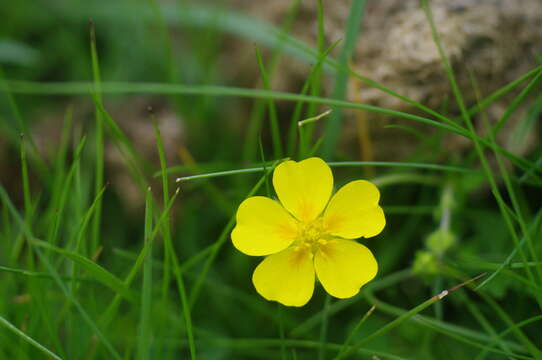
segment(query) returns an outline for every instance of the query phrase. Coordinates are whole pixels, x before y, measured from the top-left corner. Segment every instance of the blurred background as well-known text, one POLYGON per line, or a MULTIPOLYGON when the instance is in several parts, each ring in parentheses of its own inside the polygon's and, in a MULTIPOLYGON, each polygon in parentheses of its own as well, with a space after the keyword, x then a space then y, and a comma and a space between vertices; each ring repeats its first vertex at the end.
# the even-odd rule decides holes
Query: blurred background
MULTIPOLYGON (((189 341, 192 337, 201 359, 331 359, 372 304, 378 308, 351 337, 354 344, 430 297, 480 273, 499 271, 480 291, 460 290, 409 322, 369 342, 358 358, 461 359, 540 358, 540 324, 535 322, 498 336, 516 323, 540 315, 542 273, 539 269, 542 147, 540 142, 542 33, 542 3, 538 0, 430 1, 431 15, 474 128, 468 126, 455 97, 426 12, 417 0, 361 1, 187 1, 149 0, 39 1, 0 2, 0 182, 5 192, 0 209, 1 316, 43 346, 65 359, 151 358, 166 359, 195 357, 189 341), (277 307, 256 295, 250 275, 260 259, 243 256, 230 245, 229 236, 238 204, 259 184, 256 194, 267 194, 261 171, 182 181, 177 200, 168 208, 180 177, 255 167, 287 157, 299 160, 312 154, 338 163, 334 170, 336 187, 357 178, 369 178, 380 186, 388 225, 378 238, 363 240, 379 260, 380 271, 375 283, 350 300, 329 299, 319 286, 312 301, 302 309, 277 307), (134 270, 149 230, 158 230, 152 251, 154 262, 135 272, 128 299, 114 300, 124 290, 120 283, 134 270), (160 131, 167 176, 162 178, 157 127, 160 131), (188 322, 180 283, 185 287, 192 326, 188 322), (471 138, 474 132, 483 137, 481 155, 471 138), (330 111, 327 115, 301 127, 298 122, 330 111), (175 275, 175 260, 183 270, 183 282, 175 275), (159 220, 164 207, 169 215, 164 224, 159 220), (32 245, 32 238, 56 246, 32 245), (98 264, 105 274, 87 264, 85 260, 98 264)), ((0 331, 0 358, 33 359, 47 354, 7 327, 0 331)))

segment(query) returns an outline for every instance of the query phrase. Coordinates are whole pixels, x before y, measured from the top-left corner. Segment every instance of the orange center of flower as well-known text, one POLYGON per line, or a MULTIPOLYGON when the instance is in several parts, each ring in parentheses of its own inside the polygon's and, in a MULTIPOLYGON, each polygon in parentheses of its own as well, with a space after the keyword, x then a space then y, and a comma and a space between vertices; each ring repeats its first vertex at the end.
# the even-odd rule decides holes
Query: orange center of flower
POLYGON ((322 218, 318 218, 310 222, 298 222, 298 231, 296 240, 294 244, 296 250, 309 249, 313 255, 315 253, 321 245, 325 245, 327 242, 326 237, 328 237, 328 234, 324 226, 322 218))

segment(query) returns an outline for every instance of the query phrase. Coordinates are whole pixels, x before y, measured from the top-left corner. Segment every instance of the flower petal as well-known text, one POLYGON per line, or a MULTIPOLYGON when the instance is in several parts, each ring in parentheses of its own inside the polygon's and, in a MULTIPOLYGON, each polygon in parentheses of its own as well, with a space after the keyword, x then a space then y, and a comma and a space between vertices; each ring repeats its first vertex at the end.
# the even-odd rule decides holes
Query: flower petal
POLYGON ((330 168, 322 159, 313 157, 299 162, 291 161, 286 161, 278 165, 274 171, 273 178, 273 184, 279 199, 284 207, 299 220, 306 222, 313 220, 323 211, 331 195, 333 184, 333 176, 330 168))
POLYGON ((291 247, 279 253, 271 255, 266 258, 258 265, 253 274, 253 283, 258 293, 267 300, 276 301, 287 306, 303 306, 309 301, 313 294, 315 278, 312 255, 308 249, 295 247, 291 247))
POLYGON ((344 185, 332 198, 324 214, 324 225, 328 232, 337 236, 349 239, 354 239, 362 236, 367 238, 379 234, 384 228, 386 221, 382 210, 378 203, 380 196, 379 192, 375 185, 368 181, 362 180, 357 180, 344 185))
POLYGON ((248 198, 241 203, 236 215, 237 223, 231 234, 233 245, 240 251, 248 255, 257 256, 262 256, 276 253, 285 249, 294 241, 297 234, 297 224, 295 219, 289 214, 284 209, 278 202, 263 196, 257 196, 248 198))
POLYGON ((321 245, 315 256, 314 261, 315 270, 319 280, 327 292, 331 295, 338 298, 348 298, 357 294, 362 286, 374 278, 378 270, 378 265, 374 257, 368 248, 352 240, 335 239, 330 241, 326 245, 321 245))

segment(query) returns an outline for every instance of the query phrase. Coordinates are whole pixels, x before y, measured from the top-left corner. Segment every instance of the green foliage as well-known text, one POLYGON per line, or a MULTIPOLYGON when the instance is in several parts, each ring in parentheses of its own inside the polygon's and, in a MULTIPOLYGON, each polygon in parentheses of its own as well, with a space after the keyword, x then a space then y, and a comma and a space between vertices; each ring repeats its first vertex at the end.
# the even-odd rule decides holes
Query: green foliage
MULTIPOLYGON (((426 359, 457 359, 542 359, 540 338, 542 299, 542 146, 538 142, 529 154, 516 155, 497 143, 497 136, 526 99, 534 99, 513 142, 520 143, 541 116, 542 100, 538 89, 542 65, 472 104, 465 104, 427 2, 422 2, 457 103, 447 114, 440 113, 359 75, 347 66, 356 41, 364 41, 358 25, 363 21, 365 1, 351 1, 351 15, 344 27, 344 39, 326 45, 324 1, 318 1, 315 48, 290 35, 298 18, 301 1, 294 2, 278 28, 239 11, 205 5, 197 1, 173 3, 154 1, 78 1, 64 2, 0 2, 0 172, 0 359, 329 359, 333 358, 426 359), (369 179, 379 186, 387 219, 386 230, 375 239, 361 239, 379 259, 379 276, 352 299, 327 299, 319 285, 311 302, 302 309, 278 307, 255 294, 250 275, 259 260, 239 254, 229 242, 238 204, 248 196, 267 193, 272 169, 285 158, 299 159, 312 154, 332 159, 337 185, 360 177, 360 170, 372 168, 376 175, 369 179), (345 132, 342 119, 345 109, 355 109, 421 124, 439 130, 406 155, 407 161, 357 161, 353 149, 337 146, 345 132), (172 111, 187 135, 172 148, 152 111, 142 117, 154 126, 155 157, 149 156, 127 130, 138 122, 119 124, 117 108, 126 111, 133 100, 142 98, 172 111), (220 59, 227 40, 233 38, 258 50, 252 59, 253 77, 262 81, 259 89, 248 88, 229 78, 220 59), (349 77, 363 82, 418 109, 416 114, 346 101, 345 93, 349 77), (297 92, 274 91, 273 81, 287 60, 313 66, 297 92), (42 151, 35 127, 56 116, 60 118, 58 146, 42 151), (501 119, 491 119, 488 135, 478 133, 474 122, 483 121, 485 108, 506 96, 511 98, 501 119), (472 146, 462 154, 453 153, 442 145, 443 135, 463 136, 472 146), (140 204, 130 209, 114 172, 129 178, 140 204), (120 155, 115 167, 107 162, 112 150, 120 155), (474 282, 456 286, 483 273, 488 273, 474 282), (323 88, 334 81, 332 97, 323 88), (182 152, 183 163, 167 163, 178 156, 182 152)), ((420 133, 407 126, 389 126, 400 137, 420 133)))

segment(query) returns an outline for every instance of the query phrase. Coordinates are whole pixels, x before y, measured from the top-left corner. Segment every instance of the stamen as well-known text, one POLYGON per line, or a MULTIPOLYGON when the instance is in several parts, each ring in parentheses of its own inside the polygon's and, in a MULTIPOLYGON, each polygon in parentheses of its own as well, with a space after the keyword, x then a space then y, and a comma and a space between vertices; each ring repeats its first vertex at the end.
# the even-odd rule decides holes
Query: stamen
POLYGON ((327 244, 327 240, 323 239, 328 235, 325 230, 322 219, 320 218, 308 223, 300 223, 298 228, 298 232, 297 243, 301 246, 307 249, 310 249, 312 254, 316 252, 321 245, 327 244))

